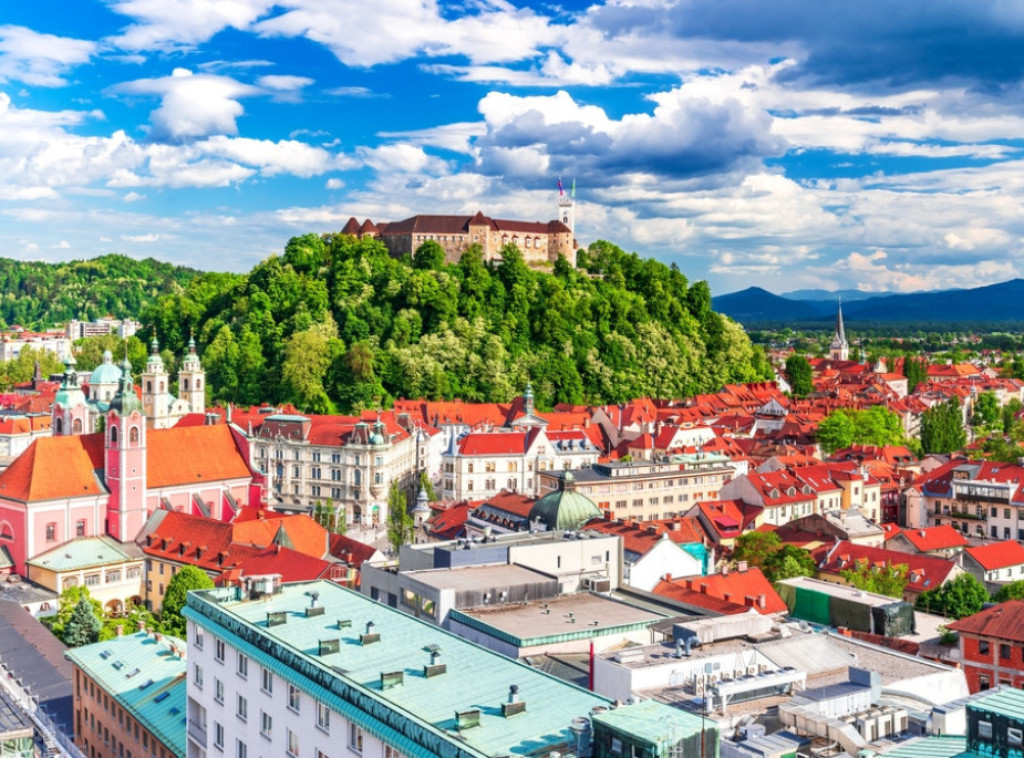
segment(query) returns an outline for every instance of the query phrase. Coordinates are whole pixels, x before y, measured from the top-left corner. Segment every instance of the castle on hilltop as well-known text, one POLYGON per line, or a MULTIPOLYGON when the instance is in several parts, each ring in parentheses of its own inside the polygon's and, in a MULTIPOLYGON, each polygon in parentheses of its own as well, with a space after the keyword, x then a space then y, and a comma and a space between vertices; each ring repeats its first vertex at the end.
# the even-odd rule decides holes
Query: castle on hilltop
POLYGON ((531 222, 490 218, 479 211, 473 216, 439 215, 418 215, 399 221, 376 224, 368 218, 361 225, 353 216, 343 228, 341 232, 361 238, 375 238, 382 240, 392 256, 412 255, 424 242, 434 241, 444 249, 446 263, 456 263, 470 245, 476 244, 481 247, 485 261, 501 260, 501 249, 511 243, 518 247, 528 265, 552 265, 561 254, 571 265, 575 265, 576 241, 574 235, 574 198, 560 190, 558 204, 559 218, 546 222, 531 222))

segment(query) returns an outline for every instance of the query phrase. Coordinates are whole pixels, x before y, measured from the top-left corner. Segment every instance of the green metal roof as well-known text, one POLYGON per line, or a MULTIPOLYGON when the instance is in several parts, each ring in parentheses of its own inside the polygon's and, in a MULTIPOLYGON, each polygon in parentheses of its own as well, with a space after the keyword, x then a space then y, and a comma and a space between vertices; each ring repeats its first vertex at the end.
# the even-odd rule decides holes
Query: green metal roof
POLYGON ((971 709, 992 712, 1019 720, 1024 719, 1024 691, 1019 689, 1005 688, 986 696, 970 701, 966 706, 971 709))
POLYGON ((902 743, 890 750, 879 753, 878 758, 920 758, 955 758, 965 753, 967 746, 966 736, 928 736, 902 743))
POLYGON ((213 633, 220 635, 278 675, 331 704, 336 709, 407 754, 456 756, 525 755, 571 743, 570 720, 588 715, 595 706, 608 706, 608 700, 490 651, 443 630, 327 581, 290 584, 265 600, 236 600, 231 588, 189 593, 186 617, 213 633), (427 678, 423 672, 430 659, 427 646, 439 647, 447 672, 427 678), (526 711, 504 718, 501 706, 508 702, 510 685, 516 685, 526 711), (456 711, 480 710, 479 726, 456 731, 456 711), (382 689, 381 674, 401 671, 405 679, 401 685, 382 689), (369 620, 381 641, 364 645, 359 642, 369 620), (317 604, 325 609, 322 615, 306 616, 312 590, 319 593, 317 604), (339 651, 318 655, 321 640, 340 640, 339 651), (286 622, 268 627, 268 614, 284 612, 286 622))
POLYGON ((184 654, 185 642, 172 637, 164 637, 160 643, 150 633, 138 633, 68 650, 63 654, 86 673, 149 731, 177 756, 186 756, 186 682, 187 664, 185 659, 169 650, 172 643, 184 654))
POLYGON ((71 571, 122 563, 127 561, 140 560, 129 555, 120 548, 115 541, 107 537, 84 537, 78 538, 28 560, 27 564, 36 566, 57 572, 71 571))
POLYGON ((577 530, 593 518, 600 518, 602 513, 595 503, 575 489, 575 482, 572 474, 567 471, 560 475, 559 488, 543 496, 532 507, 529 513, 529 521, 539 520, 547 526, 549 530, 577 530))
POLYGON ((682 739, 701 732, 705 727, 711 730, 717 730, 716 722, 653 700, 647 700, 631 705, 623 706, 594 715, 594 723, 607 726, 619 732, 629 734, 643 741, 660 746, 674 744, 682 739))

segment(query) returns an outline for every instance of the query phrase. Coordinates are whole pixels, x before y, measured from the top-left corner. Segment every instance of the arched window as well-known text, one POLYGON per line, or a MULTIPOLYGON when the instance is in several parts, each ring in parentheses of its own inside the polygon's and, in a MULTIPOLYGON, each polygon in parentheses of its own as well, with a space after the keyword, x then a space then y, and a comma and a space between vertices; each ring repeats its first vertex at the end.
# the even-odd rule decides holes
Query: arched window
POLYGON ((139 428, 136 426, 132 426, 130 429, 130 433, 129 437, 131 443, 139 443, 139 428))
POLYGON ((79 417, 72 420, 72 434, 78 435, 82 433, 82 421, 79 417))
POLYGON ((118 441, 118 429, 116 425, 111 425, 110 430, 110 442, 115 445, 118 441))
POLYGON ((532 238, 528 236, 526 236, 524 241, 525 243, 525 247, 528 248, 532 247, 532 238))
POLYGON ((502 243, 503 245, 507 245, 509 241, 508 235, 506 234, 502 236, 502 243))
POLYGON ((146 391, 151 394, 152 392, 153 387, 152 382, 151 380, 147 380, 146 387, 146 391))
POLYGON ((0 539, 9 541, 14 539, 13 529, 9 522, 3 521, 5 522, 0 523, 0 539))
POLYGON ((202 380, 197 378, 195 384, 195 388, 197 391, 201 389, 201 384, 202 380))
POLYGON ((158 386, 158 391, 162 394, 165 390, 164 383, 161 381, 158 386))
POLYGON ((63 421, 61 418, 57 418, 55 422, 55 435, 59 436, 63 434, 63 421))
POLYGON ((534 238, 534 246, 538 248, 541 247, 541 239, 539 236, 535 237, 534 238))
POLYGON ((183 381, 183 389, 187 392, 189 389, 189 382, 188 378, 184 378, 183 381))

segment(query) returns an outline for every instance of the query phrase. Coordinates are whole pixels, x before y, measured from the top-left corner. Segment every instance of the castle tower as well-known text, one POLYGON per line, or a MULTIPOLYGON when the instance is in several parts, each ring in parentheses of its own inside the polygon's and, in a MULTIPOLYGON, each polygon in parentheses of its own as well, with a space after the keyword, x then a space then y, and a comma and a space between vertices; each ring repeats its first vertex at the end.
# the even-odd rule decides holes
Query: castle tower
POLYGON ((206 408, 205 395, 205 373, 196 350, 195 339, 190 337, 187 351, 178 373, 178 398, 188 403, 190 413, 204 413, 206 408))
POLYGON ((121 541, 133 540, 145 522, 146 514, 146 420, 141 403, 132 384, 130 364, 126 358, 122 365, 122 375, 117 394, 111 399, 104 432, 104 479, 110 494, 107 508, 106 527, 109 535, 121 541))
POLYGON ((168 394, 169 378, 160 355, 158 341, 155 336, 151 342, 151 352, 148 357, 145 369, 141 376, 142 396, 142 406, 145 416, 152 421, 155 428, 162 428, 167 424, 163 423, 169 409, 168 394))
POLYGON ((830 359, 834 361, 847 361, 849 358, 849 345, 845 333, 841 304, 840 300, 837 313, 837 319, 835 333, 830 346, 830 359))
POLYGON ((575 234, 575 179, 573 180, 571 190, 569 194, 565 194, 560 178, 558 184, 559 191, 558 200, 558 213, 557 218, 575 234))
POLYGON ((76 361, 70 354, 65 361, 65 370, 62 382, 58 391, 55 396, 51 414, 52 436, 80 435, 89 431, 89 416, 86 398, 81 386, 79 378, 75 369, 76 361))

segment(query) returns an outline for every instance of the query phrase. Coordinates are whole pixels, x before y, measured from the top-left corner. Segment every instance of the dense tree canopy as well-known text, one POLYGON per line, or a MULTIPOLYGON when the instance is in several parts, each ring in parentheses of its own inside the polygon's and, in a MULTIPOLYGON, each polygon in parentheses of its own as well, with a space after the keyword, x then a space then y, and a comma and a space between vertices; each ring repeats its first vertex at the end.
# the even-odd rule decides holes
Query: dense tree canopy
POLYGON ((956 619, 972 615, 982 610, 984 603, 989 602, 989 595, 982 583, 969 573, 963 573, 935 589, 926 590, 918 596, 914 607, 929 613, 939 614, 956 619))
POLYGON ((809 361, 802 355, 792 355, 786 360, 785 369, 786 375, 793 395, 797 397, 805 397, 813 391, 813 373, 809 361))
POLYGON ((185 620, 182 614, 189 590, 211 589, 215 585, 206 572, 195 566, 185 565, 170 579, 163 600, 161 615, 161 627, 166 633, 184 638, 186 630, 185 620))
POLYGON ((922 448, 925 453, 950 453, 961 449, 966 443, 966 433, 964 429, 962 412, 959 402, 955 397, 951 397, 948 401, 937 404, 926 410, 922 415, 920 436, 922 448))
POLYGON ((898 415, 880 404, 864 410, 838 409, 821 421, 818 427, 818 439, 824 451, 828 454, 853 444, 870 445, 896 445, 903 444, 905 440, 901 421, 898 415))
POLYGON ((897 564, 880 567, 865 560, 857 562, 855 567, 841 571, 841 576, 848 584, 865 591, 897 598, 901 598, 905 587, 909 580, 909 569, 907 564, 897 564))
POLYGON ((435 243, 426 243, 405 261, 390 256, 381 241, 343 235, 307 235, 290 240, 283 254, 266 259, 245 276, 201 275, 181 291, 161 298, 143 315, 166 347, 179 355, 194 328, 214 400, 243 403, 290 401, 306 411, 353 410, 387 404, 395 397, 460 398, 471 401, 508 401, 531 380, 541 409, 558 403, 619 402, 638 396, 675 397, 716 390, 724 383, 767 379, 772 375, 761 349, 754 349, 740 326, 711 310, 711 294, 705 282, 690 283, 678 269, 628 253, 607 242, 596 242, 580 254, 577 270, 561 259, 550 273, 532 270, 515 247, 505 247, 500 263, 486 262, 478 245, 468 249, 457 263, 446 264, 435 243))

